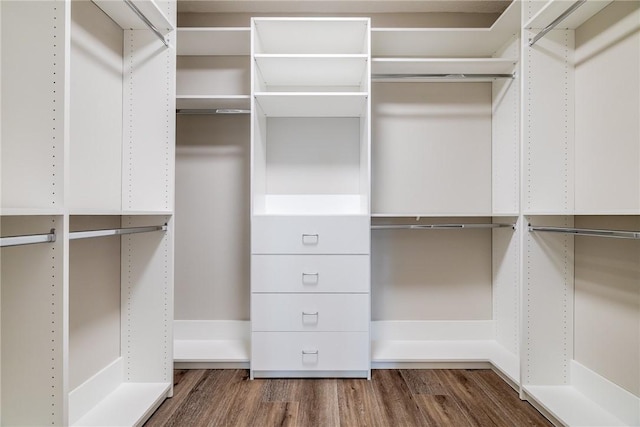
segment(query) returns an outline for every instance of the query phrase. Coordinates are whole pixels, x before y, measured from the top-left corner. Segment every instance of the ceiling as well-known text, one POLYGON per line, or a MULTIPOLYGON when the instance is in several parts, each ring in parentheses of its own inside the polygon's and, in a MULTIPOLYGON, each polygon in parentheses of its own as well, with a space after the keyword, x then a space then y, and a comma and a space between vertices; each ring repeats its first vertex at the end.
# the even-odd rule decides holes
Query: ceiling
POLYGON ((425 1, 411 0, 343 0, 339 1, 331 0, 290 0, 284 1, 262 0, 238 0, 230 1, 208 0, 178 0, 178 12, 200 12, 227 13, 245 12, 264 13, 274 12, 285 13, 320 13, 324 12, 343 13, 395 13, 438 12, 473 13, 502 13, 512 0, 429 0, 425 1))

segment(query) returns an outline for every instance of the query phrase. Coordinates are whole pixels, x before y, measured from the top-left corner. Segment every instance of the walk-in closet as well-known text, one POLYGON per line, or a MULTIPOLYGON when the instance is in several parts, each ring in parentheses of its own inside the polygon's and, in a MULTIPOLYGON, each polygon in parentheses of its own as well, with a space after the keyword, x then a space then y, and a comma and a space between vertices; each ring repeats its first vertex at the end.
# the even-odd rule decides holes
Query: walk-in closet
POLYGON ((173 369, 241 369, 252 383, 274 378, 326 378, 370 382, 374 370, 442 369, 441 380, 457 369, 490 369, 520 398, 557 426, 640 426, 640 0, 370 1, 70 0, 0 1, 1 91, 0 425, 142 425, 173 393, 173 369))

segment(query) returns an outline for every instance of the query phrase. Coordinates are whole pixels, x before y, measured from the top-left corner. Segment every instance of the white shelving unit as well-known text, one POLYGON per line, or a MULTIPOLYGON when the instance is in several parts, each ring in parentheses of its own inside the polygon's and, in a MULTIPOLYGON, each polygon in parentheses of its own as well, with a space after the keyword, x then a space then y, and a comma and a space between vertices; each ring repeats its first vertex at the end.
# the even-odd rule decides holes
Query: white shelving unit
POLYGON ((369 83, 370 77, 369 19, 331 18, 253 18, 252 23, 253 92, 252 105, 252 195, 251 250, 252 256, 251 297, 251 377, 321 376, 360 377, 369 376, 369 184, 369 83), (354 278, 341 289, 336 287, 340 273, 354 278), (272 274, 288 262, 282 273, 289 278, 283 281, 272 274))
POLYGON ((637 93, 640 86, 638 59, 640 8, 636 2, 586 1, 552 29, 539 33, 577 2, 570 1, 526 2, 523 28, 524 120, 529 124, 523 135, 523 155, 528 167, 523 176, 523 207, 525 222, 537 227, 558 227, 567 233, 527 232, 524 240, 523 351, 522 388, 525 397, 552 418, 565 425, 638 425, 640 421, 640 367, 638 350, 640 309, 637 283, 640 276, 640 247, 636 240, 574 235, 570 229, 621 230, 640 231, 640 134, 635 117, 640 113, 637 93))
POLYGON ((175 2, 133 1, 159 31, 157 35, 123 2, 23 2, 2 2, 2 190, 1 215, 2 236, 39 234, 54 228, 56 241, 2 248, 2 336, 0 361, 2 398, 1 425, 141 425, 172 391, 173 243, 174 83, 175 49, 165 47, 159 37, 170 43, 174 36, 175 2), (167 224, 166 231, 118 236, 119 229, 167 224), (114 236, 86 240, 72 231, 113 229, 114 236))

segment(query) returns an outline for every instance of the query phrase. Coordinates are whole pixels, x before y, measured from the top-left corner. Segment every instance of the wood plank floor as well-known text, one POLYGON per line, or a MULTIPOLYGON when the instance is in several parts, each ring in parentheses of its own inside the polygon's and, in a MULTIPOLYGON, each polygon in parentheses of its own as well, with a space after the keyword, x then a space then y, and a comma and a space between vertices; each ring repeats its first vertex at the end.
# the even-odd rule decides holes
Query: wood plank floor
POLYGON ((174 377, 174 397, 166 400, 144 426, 150 427, 243 426, 269 427, 274 426, 326 426, 330 427, 385 426, 401 427, 424 426, 485 427, 552 426, 531 405, 520 400, 514 390, 490 370, 372 370, 372 381, 357 379, 259 379, 250 381, 246 370, 176 370, 174 377))

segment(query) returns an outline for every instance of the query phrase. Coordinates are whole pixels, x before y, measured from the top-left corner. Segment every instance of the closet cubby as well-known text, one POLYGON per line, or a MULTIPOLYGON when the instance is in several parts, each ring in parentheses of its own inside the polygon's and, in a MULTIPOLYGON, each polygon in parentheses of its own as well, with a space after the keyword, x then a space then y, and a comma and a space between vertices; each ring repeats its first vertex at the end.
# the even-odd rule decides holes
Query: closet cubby
MULTIPOLYGON (((637 162, 640 155, 640 136, 636 119, 640 112, 637 100, 638 86, 638 41, 634 34, 638 30, 636 2, 614 2, 600 11, 608 2, 587 2, 532 46, 525 45, 523 54, 525 79, 524 96, 525 118, 532 125, 525 131, 523 144, 529 166, 525 175, 525 213, 534 214, 599 215, 638 214, 640 210, 640 167, 637 162)), ((573 2, 550 2, 524 25, 524 40, 528 41, 537 35, 550 18, 542 19, 556 3, 568 8, 573 2)), ((534 13, 537 2, 526 2, 526 8, 530 13, 534 13)))
POLYGON ((188 113, 233 113, 248 112, 250 107, 250 64, 249 60, 250 42, 250 27, 186 27, 178 29, 177 60, 177 112, 188 113))
POLYGON ((172 389, 172 336, 170 327, 173 321, 172 294, 172 224, 169 216, 72 216, 70 220, 69 275, 69 425, 139 425, 172 389), (169 224, 169 230, 118 236, 101 236, 81 238, 74 233, 86 230, 125 229, 169 224))
POLYGON ((612 1, 594 2, 550 1, 524 3, 523 29, 524 118, 529 124, 523 132, 523 157, 527 165, 523 178, 523 209, 529 228, 524 240, 523 303, 523 396, 551 418, 565 425, 636 425, 640 423, 638 377, 638 318, 640 311, 638 304, 640 257, 638 246, 640 186, 638 110, 640 8, 636 2, 612 1), (560 15, 568 16, 547 31, 542 31, 560 15))
POLYGON ((492 366, 514 385, 519 381, 519 255, 520 224, 517 217, 432 217, 421 219, 397 217, 393 218, 374 218, 372 229, 372 362, 374 368, 384 368, 408 366, 456 366, 483 367, 492 366))
POLYGON ((2 196, 0 224, 2 232, 2 338, 0 360, 2 405, 0 419, 1 425, 141 425, 172 391, 173 245, 173 208, 175 93, 175 50, 172 46, 176 2, 132 1, 131 5, 147 17, 156 29, 152 31, 124 1, 92 2, 2 2, 2 196))

